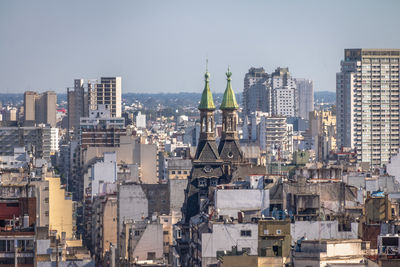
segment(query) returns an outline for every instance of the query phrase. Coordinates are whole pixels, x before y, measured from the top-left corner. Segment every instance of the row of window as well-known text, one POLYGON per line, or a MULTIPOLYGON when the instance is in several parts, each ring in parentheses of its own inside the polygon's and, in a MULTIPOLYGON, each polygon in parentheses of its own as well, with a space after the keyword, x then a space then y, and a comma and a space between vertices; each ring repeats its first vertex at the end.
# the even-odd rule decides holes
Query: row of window
POLYGON ((188 174, 189 171, 185 170, 186 171, 182 171, 178 170, 180 171, 173 171, 175 170, 171 171, 171 174, 188 174))

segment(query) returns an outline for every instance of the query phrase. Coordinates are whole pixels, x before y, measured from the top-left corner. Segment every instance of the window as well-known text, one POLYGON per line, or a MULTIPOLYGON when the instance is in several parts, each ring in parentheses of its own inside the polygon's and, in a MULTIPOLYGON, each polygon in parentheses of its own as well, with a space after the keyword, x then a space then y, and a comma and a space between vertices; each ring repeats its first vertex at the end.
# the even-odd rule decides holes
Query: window
POLYGON ((251 248, 245 247, 247 248, 242 248, 242 252, 247 254, 248 256, 251 252, 251 248))
POLYGON ((168 231, 163 231, 163 235, 168 235, 168 231))
POLYGON ((274 256, 282 256, 282 247, 278 246, 273 246, 273 250, 274 256))
POLYGON ((241 230, 241 231, 240 235, 243 236, 247 236, 251 237, 251 230, 241 230))
POLYGON ((182 174, 182 172, 180 171, 178 171, 178 174, 182 174))
POLYGON ((0 252, 5 252, 6 250, 6 240, 0 240, 0 252))
POLYGON ((277 229, 276 232, 277 235, 281 235, 282 231, 281 233, 281 229, 277 229))
POLYGON ((147 255, 147 260, 155 260, 156 256, 155 252, 148 252, 147 255))
POLYGON ((198 185, 202 187, 207 185, 206 180, 204 179, 199 179, 198 181, 198 185))
POLYGON ((135 236, 139 236, 140 235, 140 231, 139 230, 135 230, 135 236))
POLYGON ((176 233, 176 238, 179 239, 181 238, 181 230, 177 230, 176 233))
POLYGON ((171 171, 172 175, 173 174, 177 173, 175 171, 171 171))

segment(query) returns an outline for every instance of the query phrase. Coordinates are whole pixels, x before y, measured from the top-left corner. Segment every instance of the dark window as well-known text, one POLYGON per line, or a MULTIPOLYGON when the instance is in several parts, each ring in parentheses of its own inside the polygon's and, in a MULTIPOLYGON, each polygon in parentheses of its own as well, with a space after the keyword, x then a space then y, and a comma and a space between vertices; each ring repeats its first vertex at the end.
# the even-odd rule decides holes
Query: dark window
POLYGON ((242 252, 247 254, 248 256, 251 252, 251 248, 245 247, 247 248, 242 248, 242 252))
POLYGON ((266 257, 267 255, 267 249, 265 248, 261 248, 260 254, 262 254, 259 256, 266 257))
POLYGON ((251 230, 241 230, 241 231, 240 235, 243 236, 251 236, 251 230))
POLYGON ((278 246, 273 246, 273 250, 274 256, 282 256, 282 247, 278 246))
POLYGON ((155 257, 155 252, 148 252, 147 255, 147 259, 150 260, 155 260, 156 256, 155 257))
POLYGON ((5 252, 6 250, 6 240, 0 240, 0 252, 5 252))
POLYGON ((140 231, 139 230, 135 230, 135 236, 139 236, 140 235, 140 231))

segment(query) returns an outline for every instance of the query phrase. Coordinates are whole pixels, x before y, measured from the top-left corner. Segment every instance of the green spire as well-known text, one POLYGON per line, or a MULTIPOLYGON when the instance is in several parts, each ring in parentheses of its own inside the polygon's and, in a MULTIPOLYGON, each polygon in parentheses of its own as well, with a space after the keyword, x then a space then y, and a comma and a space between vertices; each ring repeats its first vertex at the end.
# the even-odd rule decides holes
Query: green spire
POLYGON ((212 94, 210 90, 209 82, 210 74, 208 71, 206 71, 205 76, 205 86, 202 95, 200 104, 198 108, 198 109, 202 110, 203 109, 214 110, 215 108, 215 107, 212 94))
POLYGON ((227 85, 220 108, 221 110, 228 109, 237 109, 238 107, 238 105, 236 101, 236 98, 231 85, 231 78, 232 74, 229 69, 229 66, 228 68, 228 72, 226 73, 227 79, 227 85))

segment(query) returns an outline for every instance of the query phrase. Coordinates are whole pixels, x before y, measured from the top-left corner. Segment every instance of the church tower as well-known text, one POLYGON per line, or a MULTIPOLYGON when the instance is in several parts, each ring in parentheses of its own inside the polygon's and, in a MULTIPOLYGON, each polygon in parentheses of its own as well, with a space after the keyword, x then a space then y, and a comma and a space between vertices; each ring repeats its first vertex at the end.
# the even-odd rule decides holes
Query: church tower
POLYGON ((200 135, 195 157, 192 163, 192 169, 188 185, 184 211, 185 221, 188 223, 191 217, 198 214, 202 211, 208 212, 208 201, 209 187, 214 187, 219 184, 227 182, 224 175, 222 166, 224 161, 220 159, 216 142, 214 114, 215 108, 212 94, 210 89, 209 82, 210 75, 207 71, 205 74, 205 86, 202 95, 199 107, 198 108, 200 112, 200 135))
MULTIPOLYGON (((227 85, 220 108, 222 112, 222 132, 221 139, 219 145, 218 152, 222 160, 227 164, 232 165, 236 165, 243 161, 243 155, 240 149, 238 131, 237 127, 238 123, 238 117, 237 113, 238 105, 236 101, 236 98, 231 85, 231 78, 232 74, 228 67, 228 72, 226 73, 227 79, 227 85)), ((230 176, 231 172, 229 167, 226 171, 230 176)))

